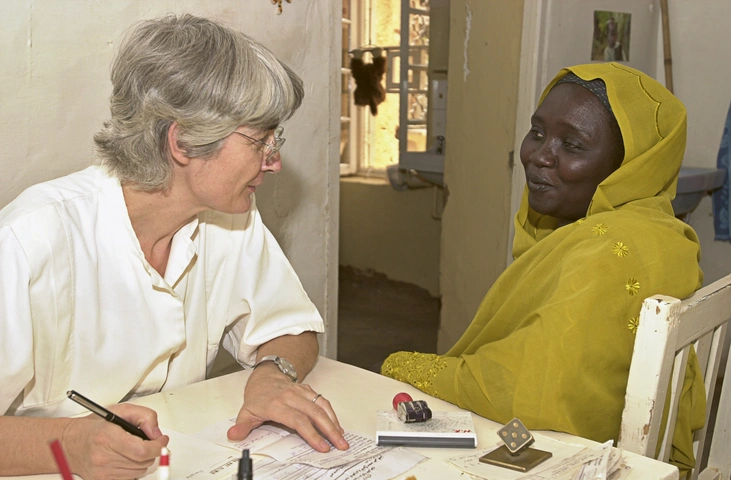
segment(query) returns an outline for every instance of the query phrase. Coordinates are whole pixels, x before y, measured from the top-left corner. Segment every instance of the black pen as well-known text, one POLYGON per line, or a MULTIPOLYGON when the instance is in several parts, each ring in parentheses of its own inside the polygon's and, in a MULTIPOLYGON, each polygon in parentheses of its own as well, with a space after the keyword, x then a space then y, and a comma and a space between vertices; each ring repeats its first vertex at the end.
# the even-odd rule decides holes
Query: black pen
POLYGON ((250 458, 248 449, 244 449, 242 455, 241 459, 239 461, 238 471, 236 479, 239 480, 253 480, 253 470, 251 458, 250 458))
POLYGON ((103 407, 73 390, 67 391, 67 397, 93 412, 106 420, 119 426, 129 433, 138 437, 144 440, 150 440, 141 428, 132 424, 103 407))

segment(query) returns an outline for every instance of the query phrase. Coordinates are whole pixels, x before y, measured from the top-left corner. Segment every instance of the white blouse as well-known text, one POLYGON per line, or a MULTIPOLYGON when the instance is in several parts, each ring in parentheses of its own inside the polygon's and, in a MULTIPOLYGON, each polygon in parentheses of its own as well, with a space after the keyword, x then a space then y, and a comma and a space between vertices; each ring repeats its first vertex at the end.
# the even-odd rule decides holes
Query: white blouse
POLYGON ((74 389, 102 404, 113 404, 126 399, 204 380, 221 343, 242 364, 253 364, 258 346, 278 336, 308 331, 323 332, 323 321, 271 233, 264 225, 253 201, 249 213, 235 216, 207 210, 175 234, 164 279, 146 261, 130 222, 119 181, 97 166, 29 188, 0 212, 0 415, 62 416, 80 413, 83 409, 66 398, 66 390, 74 389))

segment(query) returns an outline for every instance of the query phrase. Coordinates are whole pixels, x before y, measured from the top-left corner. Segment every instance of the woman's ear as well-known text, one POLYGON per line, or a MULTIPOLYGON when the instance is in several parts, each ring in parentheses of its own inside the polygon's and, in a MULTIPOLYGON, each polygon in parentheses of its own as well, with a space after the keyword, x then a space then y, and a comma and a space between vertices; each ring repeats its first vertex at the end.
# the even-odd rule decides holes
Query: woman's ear
POLYGON ((191 161, 186 155, 183 149, 180 148, 177 139, 179 131, 179 125, 177 122, 173 122, 168 129, 167 136, 167 145, 172 161, 181 165, 186 165, 191 161))

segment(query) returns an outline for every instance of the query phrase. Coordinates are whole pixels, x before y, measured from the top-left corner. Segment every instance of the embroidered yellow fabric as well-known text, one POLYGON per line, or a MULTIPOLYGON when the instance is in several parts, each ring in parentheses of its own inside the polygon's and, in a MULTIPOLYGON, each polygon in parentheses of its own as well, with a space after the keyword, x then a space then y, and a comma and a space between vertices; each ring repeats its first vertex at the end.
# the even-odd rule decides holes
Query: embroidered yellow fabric
POLYGON ((640 289, 640 285, 638 280, 634 278, 630 278, 627 282, 625 286, 625 288, 631 297, 638 294, 640 289))
POLYGON ((412 352, 399 352, 389 356, 384 362, 381 370, 384 375, 400 381, 408 383, 430 395, 441 398, 434 385, 434 380, 438 373, 446 367, 447 363, 441 356, 434 354, 428 354, 412 352))
POLYGON ((629 321, 628 326, 629 330, 634 334, 636 335, 639 324, 639 317, 631 317, 629 321))
POLYGON ((612 245, 612 252, 616 255, 621 258, 627 256, 629 253, 629 249, 627 245, 626 245, 622 242, 617 242, 612 245))
POLYGON ((592 227, 592 232, 594 235, 598 235, 598 236, 606 234, 608 230, 608 226, 604 223, 600 223, 592 227))

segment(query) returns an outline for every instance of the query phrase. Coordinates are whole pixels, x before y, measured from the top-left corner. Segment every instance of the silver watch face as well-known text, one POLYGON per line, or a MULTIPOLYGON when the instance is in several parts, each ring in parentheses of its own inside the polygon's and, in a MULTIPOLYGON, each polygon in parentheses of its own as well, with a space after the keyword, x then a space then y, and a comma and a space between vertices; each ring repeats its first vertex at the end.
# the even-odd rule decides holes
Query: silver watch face
POLYGON ((282 357, 278 357, 278 361, 276 362, 280 368, 283 373, 291 378, 293 382, 297 382, 297 373, 292 364, 288 361, 282 357))

